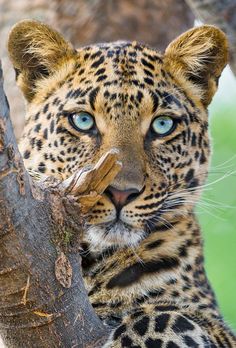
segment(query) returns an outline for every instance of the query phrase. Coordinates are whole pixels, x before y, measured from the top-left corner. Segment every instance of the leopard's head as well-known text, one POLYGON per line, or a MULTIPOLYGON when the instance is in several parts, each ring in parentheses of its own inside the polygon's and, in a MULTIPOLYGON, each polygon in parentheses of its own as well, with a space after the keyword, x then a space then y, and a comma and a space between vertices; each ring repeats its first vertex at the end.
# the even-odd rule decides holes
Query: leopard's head
POLYGON ((207 108, 217 88, 218 79, 227 62, 228 52, 227 41, 223 32, 212 26, 203 26, 192 29, 180 36, 168 46, 164 54, 136 42, 118 42, 93 45, 76 50, 58 33, 46 25, 33 21, 24 21, 17 24, 11 31, 8 44, 10 56, 16 71, 18 83, 27 101, 26 124, 20 146, 27 168, 62 179, 66 178, 82 167, 95 164, 103 154, 113 148, 119 149, 119 158, 123 165, 120 172, 87 217, 86 238, 94 248, 134 245, 154 231, 167 228, 183 215, 192 210, 207 176, 210 149, 209 145, 207 108))

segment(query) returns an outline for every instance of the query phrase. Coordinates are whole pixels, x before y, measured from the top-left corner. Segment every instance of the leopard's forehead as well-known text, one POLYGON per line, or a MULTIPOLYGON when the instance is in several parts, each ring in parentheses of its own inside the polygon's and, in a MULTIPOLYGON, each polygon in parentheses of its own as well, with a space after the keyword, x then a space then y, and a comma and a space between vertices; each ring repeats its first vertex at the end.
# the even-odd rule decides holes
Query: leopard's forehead
POLYGON ((54 75, 38 86, 36 95, 33 103, 46 105, 48 100, 51 106, 55 105, 65 111, 72 111, 79 108, 88 112, 95 113, 112 121, 117 121, 126 119, 133 120, 148 117, 158 110, 170 108, 183 113, 183 108, 181 100, 188 99, 169 72, 165 70, 161 54, 155 50, 136 42, 119 42, 92 45, 78 49, 76 57, 65 65, 54 75))
POLYGON ((78 54, 83 62, 93 62, 93 66, 90 68, 96 68, 104 62, 107 61, 107 63, 111 62, 114 69, 119 69, 118 76, 121 68, 125 69, 129 66, 131 68, 133 64, 137 64, 141 59, 143 65, 151 69, 154 69, 155 65, 162 62, 162 54, 156 50, 146 45, 141 44, 134 41, 132 42, 120 41, 106 43, 96 44, 87 46, 77 49, 78 54))
MULTIPOLYGON (((157 90, 161 90, 169 84, 171 76, 164 70, 163 65, 162 55, 153 49, 134 42, 113 42, 115 43, 104 44, 93 46, 89 46, 78 50, 78 61, 76 66, 77 72, 74 77, 74 82, 89 86, 92 77, 93 86, 99 86, 101 89, 114 92, 111 99, 116 99, 116 94, 120 99, 121 103, 127 101, 125 96, 131 95, 139 90, 146 90, 150 92, 157 90)), ((141 93, 137 93, 137 100, 142 98, 141 93)), ((103 97, 108 97, 110 93, 106 93, 103 97)), ((131 98, 131 105, 134 99, 131 98)), ((170 86, 173 82, 171 80, 170 86)))

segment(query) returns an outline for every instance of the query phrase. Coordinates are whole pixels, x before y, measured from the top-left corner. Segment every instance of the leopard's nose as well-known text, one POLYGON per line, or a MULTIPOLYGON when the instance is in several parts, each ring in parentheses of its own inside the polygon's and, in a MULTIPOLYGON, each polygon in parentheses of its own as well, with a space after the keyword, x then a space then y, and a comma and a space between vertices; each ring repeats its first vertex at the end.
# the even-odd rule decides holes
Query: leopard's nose
POLYGON ((124 190, 119 190, 114 187, 110 186, 105 190, 105 194, 108 196, 115 206, 117 210, 121 210, 123 206, 127 205, 129 203, 137 198, 141 193, 138 189, 132 188, 124 190))

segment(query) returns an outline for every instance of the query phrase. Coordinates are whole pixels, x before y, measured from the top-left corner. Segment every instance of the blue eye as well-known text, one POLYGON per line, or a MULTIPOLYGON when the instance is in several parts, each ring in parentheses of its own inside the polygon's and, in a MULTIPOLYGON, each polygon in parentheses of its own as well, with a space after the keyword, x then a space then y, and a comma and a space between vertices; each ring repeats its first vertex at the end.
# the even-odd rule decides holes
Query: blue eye
POLYGON ((161 116, 159 117, 155 118, 152 124, 152 128, 154 132, 158 135, 163 136, 168 135, 174 128, 174 122, 172 118, 168 116, 161 116))
POLYGON ((71 122, 73 126, 77 129, 81 131, 88 131, 92 129, 94 127, 95 123, 94 119, 89 113, 85 112, 79 112, 81 113, 71 115, 71 122))

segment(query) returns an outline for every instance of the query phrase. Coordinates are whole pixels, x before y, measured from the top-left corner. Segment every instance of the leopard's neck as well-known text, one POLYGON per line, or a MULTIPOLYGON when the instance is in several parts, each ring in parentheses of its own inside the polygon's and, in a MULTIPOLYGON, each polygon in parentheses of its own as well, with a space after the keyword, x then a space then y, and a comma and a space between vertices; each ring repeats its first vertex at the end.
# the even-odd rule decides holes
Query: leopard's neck
POLYGON ((218 311, 214 295, 208 282, 203 265, 203 251, 201 233, 197 220, 192 212, 180 220, 166 226, 157 226, 156 231, 154 231, 134 249, 130 248, 103 252, 95 258, 84 258, 84 276, 91 301, 97 312, 101 317, 116 316, 144 303, 175 303, 181 306, 191 306, 197 310, 204 310, 206 307, 213 315, 218 315, 218 311))

